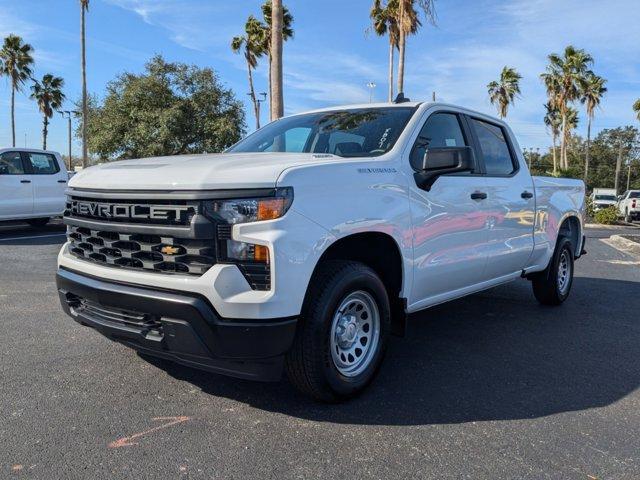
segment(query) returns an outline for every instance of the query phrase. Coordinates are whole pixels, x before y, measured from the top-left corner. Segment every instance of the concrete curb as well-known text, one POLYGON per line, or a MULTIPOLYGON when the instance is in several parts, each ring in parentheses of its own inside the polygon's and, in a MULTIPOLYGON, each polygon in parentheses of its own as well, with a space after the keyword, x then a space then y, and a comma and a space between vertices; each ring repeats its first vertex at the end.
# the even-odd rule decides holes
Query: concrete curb
POLYGON ((621 225, 615 224, 617 225, 611 225, 591 223, 586 223, 584 228, 597 229, 610 229, 612 230, 633 228, 640 229, 640 225, 636 224, 627 224, 621 225))
POLYGON ((600 239, 605 243, 609 245, 618 250, 633 256, 640 257, 640 243, 635 242, 631 240, 625 238, 619 235, 613 235, 607 239, 600 239))

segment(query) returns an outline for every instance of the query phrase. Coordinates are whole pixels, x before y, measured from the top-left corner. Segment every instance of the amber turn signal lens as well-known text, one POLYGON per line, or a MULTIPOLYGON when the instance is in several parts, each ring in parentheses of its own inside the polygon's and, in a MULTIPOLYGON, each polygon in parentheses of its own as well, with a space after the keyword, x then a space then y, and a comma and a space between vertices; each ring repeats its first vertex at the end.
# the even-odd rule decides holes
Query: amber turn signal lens
POLYGON ((267 199, 259 200, 258 207, 257 220, 269 220, 279 218, 284 214, 285 208, 285 200, 282 198, 276 198, 274 199, 267 199))
POLYGON ((258 262, 263 262, 268 264, 269 262, 269 254, 268 249, 266 246, 260 245, 255 245, 254 248, 254 260, 258 262))

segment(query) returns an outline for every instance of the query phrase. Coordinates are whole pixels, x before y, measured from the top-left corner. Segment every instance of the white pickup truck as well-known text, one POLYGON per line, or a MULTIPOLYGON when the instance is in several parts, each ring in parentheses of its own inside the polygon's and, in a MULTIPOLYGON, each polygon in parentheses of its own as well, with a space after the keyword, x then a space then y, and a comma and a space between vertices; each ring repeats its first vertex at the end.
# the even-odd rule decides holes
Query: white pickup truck
POLYGON ((629 190, 620 196, 617 204, 618 208, 619 216, 622 216, 626 222, 631 223, 632 221, 640 219, 640 190, 629 190))
POLYGON ((65 207, 65 192, 69 177, 59 152, 22 148, 6 148, 0 150, 0 221, 12 221, 23 220, 33 226, 41 226, 47 223, 51 217, 61 216, 65 207))
POLYGON ((77 321, 145 354, 222 374, 257 380, 278 380, 284 369, 293 385, 320 401, 337 401, 355 395, 371 381, 381 363, 390 333, 403 334, 407 314, 523 277, 532 281, 535 297, 545 305, 559 305, 568 297, 572 284, 574 260, 583 253, 585 193, 583 181, 531 176, 512 132, 501 120, 448 104, 401 102, 324 109, 283 118, 253 133, 224 153, 129 160, 88 168, 71 179, 64 222, 68 225, 68 241, 59 252, 57 284, 63 309, 77 321))

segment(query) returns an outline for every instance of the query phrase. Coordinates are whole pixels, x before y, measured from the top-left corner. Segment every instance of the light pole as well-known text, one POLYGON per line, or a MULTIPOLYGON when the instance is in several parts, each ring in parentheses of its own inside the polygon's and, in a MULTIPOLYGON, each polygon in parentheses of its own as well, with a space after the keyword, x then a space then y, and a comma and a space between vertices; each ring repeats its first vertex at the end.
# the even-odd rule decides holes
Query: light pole
POLYGON ((373 81, 369 82, 365 85, 370 89, 369 102, 370 103, 372 103, 372 99, 373 91, 376 86, 376 85, 373 81))
POLYGON ((72 169, 72 123, 71 119, 73 114, 78 114, 81 112, 74 110, 72 111, 70 110, 58 111, 64 118, 66 114, 68 121, 68 170, 71 171, 72 169))

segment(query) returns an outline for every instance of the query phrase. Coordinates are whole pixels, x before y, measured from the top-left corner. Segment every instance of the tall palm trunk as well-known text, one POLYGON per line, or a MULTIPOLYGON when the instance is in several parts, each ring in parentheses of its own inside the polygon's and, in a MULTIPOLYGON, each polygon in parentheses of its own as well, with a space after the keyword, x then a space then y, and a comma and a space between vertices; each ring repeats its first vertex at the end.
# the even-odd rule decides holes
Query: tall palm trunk
POLYGON ((553 153, 553 175, 557 175, 558 166, 557 157, 557 136, 554 132, 552 135, 553 153))
POLYGON ((271 78, 270 88, 272 101, 271 106, 271 119, 275 120, 283 116, 284 111, 283 104, 283 69, 282 61, 283 39, 283 11, 282 0, 272 0, 272 7, 271 54, 272 60, 270 68, 271 78))
POLYGON ((620 193, 618 188, 619 186, 619 179, 622 162, 623 145, 621 140, 619 145, 618 156, 617 155, 615 175, 614 186, 614 187, 616 191, 616 195, 620 193))
POLYGON ((584 176, 583 180, 586 185, 588 178, 589 165, 590 159, 590 137, 592 117, 590 115, 588 119, 587 138, 586 146, 585 169, 584 176))
POLYGON ((394 89, 393 85, 394 73, 394 49, 395 49, 394 45, 390 40, 389 45, 389 55, 388 78, 388 101, 391 102, 393 101, 393 95, 394 89))
POLYGON ((567 125, 566 118, 566 106, 563 102, 561 105, 561 117, 562 121, 561 125, 562 137, 561 135, 560 158, 560 169, 566 169, 565 163, 566 143, 566 123, 567 125))
POLYGON ((12 146, 14 147, 16 146, 15 133, 15 88, 12 84, 11 95, 11 114, 12 136, 12 146))
POLYGON ((82 162, 83 169, 87 166, 88 150, 87 152, 87 126, 88 114, 87 97, 86 74, 86 60, 85 37, 85 6, 81 3, 81 60, 82 82, 82 162))
POLYGON ((49 122, 48 118, 45 114, 43 117, 43 132, 42 130, 43 136, 43 150, 47 149, 48 126, 49 122))
POLYGON ((253 81, 252 68, 251 64, 248 58, 247 58, 248 77, 250 90, 249 94, 253 104, 255 117, 256 121, 256 130, 260 128, 260 118, 259 105, 255 93, 253 81))
POLYGON ((399 44, 398 46, 399 50, 397 87, 397 94, 404 93, 404 79, 405 59, 406 35, 401 32, 399 36, 399 44))

